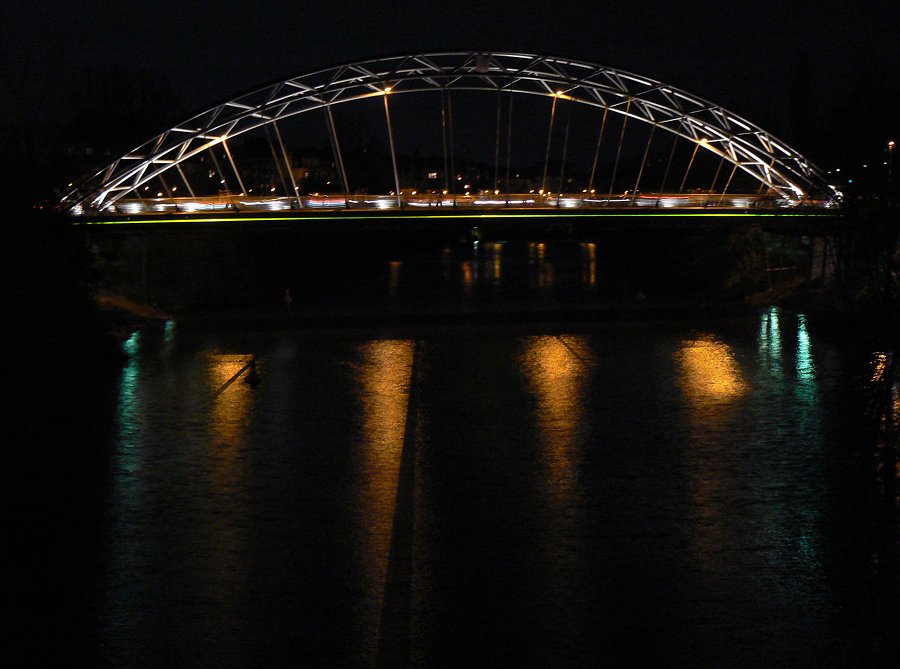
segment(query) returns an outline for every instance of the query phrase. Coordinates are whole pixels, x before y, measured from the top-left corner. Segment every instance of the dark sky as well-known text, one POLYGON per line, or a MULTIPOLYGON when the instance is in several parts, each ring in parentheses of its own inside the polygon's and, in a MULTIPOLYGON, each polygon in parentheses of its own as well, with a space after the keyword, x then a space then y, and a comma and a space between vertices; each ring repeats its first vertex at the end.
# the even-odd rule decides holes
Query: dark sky
MULTIPOLYGON (((144 70, 153 73, 168 96, 166 106, 172 122, 253 87, 318 67, 381 55, 445 49, 511 50, 566 56, 618 67, 664 81, 719 103, 789 140, 812 142, 797 127, 812 116, 816 129, 841 106, 876 126, 900 118, 900 109, 882 110, 900 89, 900 3, 893 0, 849 2, 794 0, 747 2, 618 2, 466 3, 399 2, 385 3, 278 1, 267 2, 187 0, 96 2, 42 2, 38 0, 4 0, 0 25, 0 54, 7 99, 3 103, 4 122, 48 122, 75 113, 85 100, 78 87, 104 68, 127 74, 144 70), (870 105, 879 110, 874 116, 864 110, 870 105)), ((148 137, 162 128, 147 128, 148 137)))

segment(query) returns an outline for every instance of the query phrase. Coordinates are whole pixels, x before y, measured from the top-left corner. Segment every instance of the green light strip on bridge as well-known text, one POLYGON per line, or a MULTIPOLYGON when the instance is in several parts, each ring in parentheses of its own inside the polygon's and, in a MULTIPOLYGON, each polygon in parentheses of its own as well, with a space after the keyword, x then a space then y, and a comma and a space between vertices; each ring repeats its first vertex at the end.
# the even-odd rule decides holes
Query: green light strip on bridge
POLYGON ((371 216, 361 215, 269 216, 192 217, 159 219, 149 218, 118 220, 86 221, 77 223, 83 225, 163 224, 180 223, 272 222, 277 221, 317 221, 336 220, 341 221, 425 219, 442 219, 447 220, 470 219, 537 218, 557 218, 608 217, 655 217, 659 218, 680 217, 806 217, 833 216, 833 214, 807 212, 799 213, 749 212, 713 213, 688 212, 658 213, 651 212, 629 213, 601 213, 572 213, 558 214, 532 213, 512 214, 508 213, 482 214, 404 214, 396 215, 384 214, 371 216))

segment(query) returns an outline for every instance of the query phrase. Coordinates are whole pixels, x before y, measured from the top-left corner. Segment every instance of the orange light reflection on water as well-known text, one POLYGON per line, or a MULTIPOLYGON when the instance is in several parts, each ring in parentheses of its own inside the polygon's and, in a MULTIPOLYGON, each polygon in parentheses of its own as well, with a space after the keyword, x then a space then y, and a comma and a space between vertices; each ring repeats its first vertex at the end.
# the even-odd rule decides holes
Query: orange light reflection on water
POLYGON ((737 412, 737 401, 748 392, 749 386, 729 346, 710 335, 703 335, 696 339, 683 341, 675 354, 676 368, 680 372, 677 381, 687 406, 687 419, 693 433, 691 453, 692 465, 688 470, 690 505, 687 511, 690 524, 688 535, 690 542, 689 554, 699 563, 700 568, 715 571, 723 568, 720 558, 722 546, 730 540, 733 528, 723 520, 730 515, 723 510, 729 503, 733 503, 735 491, 729 487, 724 470, 727 459, 722 456, 721 442, 717 435, 728 430, 729 421, 737 412))
POLYGON ((360 533, 362 541, 360 558, 368 575, 369 591, 373 593, 367 629, 374 631, 367 645, 374 654, 380 634, 380 615, 384 600, 394 524, 401 463, 407 427, 410 389, 415 345, 414 340, 377 340, 364 343, 360 348, 361 359, 356 370, 362 405, 361 428, 363 449, 359 483, 360 533))
POLYGON ((554 281, 553 264, 546 261, 546 244, 542 242, 529 242, 528 248, 529 280, 531 287, 548 288, 552 287, 554 281))
POLYGON ((244 431, 253 395, 251 389, 243 382, 246 372, 227 387, 222 388, 251 361, 251 355, 211 355, 209 359, 210 364, 208 377, 209 389, 214 398, 210 419, 210 429, 221 444, 227 447, 234 446, 240 441, 244 431))
POLYGON ((201 562, 195 586, 202 595, 220 604, 210 614, 212 619, 230 620, 236 614, 235 609, 246 586, 247 508, 243 492, 246 481, 246 433, 250 423, 256 390, 244 382, 246 371, 239 375, 253 357, 248 354, 210 354, 207 359, 206 388, 212 398, 206 418, 207 429, 211 438, 207 441, 209 450, 202 455, 202 470, 207 476, 194 482, 198 489, 197 503, 215 510, 194 541, 207 549, 198 552, 197 557, 201 562), (206 492, 199 492, 205 483, 206 492))
MULTIPOLYGON (((581 473, 584 457, 584 430, 587 388, 594 361, 585 336, 531 336, 525 340, 522 355, 522 367, 537 405, 535 415, 543 466, 541 486, 544 500, 545 530, 549 538, 547 560, 557 578, 564 580, 583 572, 585 555, 573 549, 572 539, 582 533, 584 494, 581 473)), ((578 615, 576 607, 567 607, 556 614, 556 622, 562 630, 576 627, 578 615)))
POLYGON ((597 283, 597 250, 595 242, 582 242, 580 246, 582 259, 582 285, 593 288, 597 283))
POLYGON ((681 368, 679 383, 686 397, 693 403, 726 402, 733 400, 745 394, 748 390, 748 386, 735 360, 730 348, 725 344, 708 335, 697 339, 684 342, 676 354, 681 368))

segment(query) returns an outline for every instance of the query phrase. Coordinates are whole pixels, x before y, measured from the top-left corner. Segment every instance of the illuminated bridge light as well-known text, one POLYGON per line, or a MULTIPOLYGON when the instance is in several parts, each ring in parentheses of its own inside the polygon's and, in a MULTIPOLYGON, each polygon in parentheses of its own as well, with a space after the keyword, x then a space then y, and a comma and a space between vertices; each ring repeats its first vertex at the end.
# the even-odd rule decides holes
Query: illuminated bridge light
POLYGON ((125 202, 114 206, 116 207, 116 213, 121 213, 131 215, 147 212, 147 206, 142 202, 125 202))
POLYGON ((280 199, 268 199, 270 200, 250 201, 245 200, 240 202, 240 207, 253 210, 282 211, 290 209, 290 202, 280 199))
POLYGON ((374 200, 366 200, 363 202, 367 205, 373 205, 377 209, 392 209, 396 207, 396 200, 392 198, 381 198, 374 200))
POLYGON ((345 198, 341 197, 315 197, 303 198, 303 205, 308 208, 316 209, 320 209, 324 208, 329 209, 345 208, 347 202, 345 198))

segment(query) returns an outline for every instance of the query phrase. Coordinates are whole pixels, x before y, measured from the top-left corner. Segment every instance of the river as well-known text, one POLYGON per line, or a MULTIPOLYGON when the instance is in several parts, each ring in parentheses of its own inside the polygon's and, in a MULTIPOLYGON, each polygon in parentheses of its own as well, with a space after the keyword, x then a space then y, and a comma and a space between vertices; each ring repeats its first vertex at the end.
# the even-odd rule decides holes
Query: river
POLYGON ((100 414, 109 459, 97 484, 96 522, 77 566, 67 560, 64 572, 80 580, 62 614, 76 620, 80 649, 98 666, 560 666, 862 667, 879 640, 872 566, 874 523, 859 460, 867 458, 857 392, 884 359, 817 335, 804 316, 772 308, 734 318, 641 320, 583 324, 426 326, 390 331, 360 328, 223 332, 180 328, 178 321, 134 334, 123 344, 127 358, 100 414))
POLYGON ((283 284, 274 284, 268 316, 228 322, 194 314, 133 332, 122 344, 122 367, 76 392, 56 380, 59 369, 42 370, 44 383, 23 398, 31 430, 16 439, 23 464, 6 484, 24 510, 14 531, 20 559, 9 571, 7 599, 16 610, 7 647, 65 666, 315 666, 868 667, 892 656, 898 616, 885 559, 897 526, 884 521, 884 496, 876 476, 876 434, 867 406, 889 359, 886 352, 831 334, 806 315, 773 307, 718 312, 652 308, 672 267, 659 269, 650 289, 635 280, 647 275, 620 262, 613 288, 594 243, 500 245, 475 239, 418 263, 415 256, 381 262, 373 280, 348 292, 352 261, 317 286, 293 283, 293 301, 281 305, 283 284), (31 449, 30 435, 45 437, 31 449))

